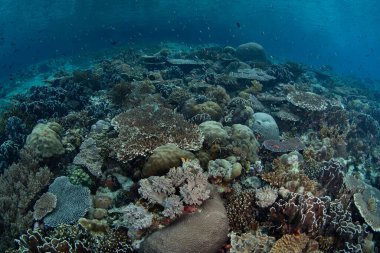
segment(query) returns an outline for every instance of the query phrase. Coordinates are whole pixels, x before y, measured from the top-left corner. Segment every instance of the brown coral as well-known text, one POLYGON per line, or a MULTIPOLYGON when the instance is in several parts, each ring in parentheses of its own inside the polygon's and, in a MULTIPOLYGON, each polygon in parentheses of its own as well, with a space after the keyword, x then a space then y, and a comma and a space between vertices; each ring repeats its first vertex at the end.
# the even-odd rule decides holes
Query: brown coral
POLYGON ((201 148, 203 142, 203 138, 197 126, 191 124, 186 121, 182 115, 178 114, 171 110, 157 105, 142 106, 132 109, 120 114, 113 119, 112 123, 119 133, 119 136, 112 141, 116 157, 123 162, 127 162, 139 156, 145 156, 151 153, 156 147, 169 143, 175 143, 181 148, 187 150, 197 150, 201 148))

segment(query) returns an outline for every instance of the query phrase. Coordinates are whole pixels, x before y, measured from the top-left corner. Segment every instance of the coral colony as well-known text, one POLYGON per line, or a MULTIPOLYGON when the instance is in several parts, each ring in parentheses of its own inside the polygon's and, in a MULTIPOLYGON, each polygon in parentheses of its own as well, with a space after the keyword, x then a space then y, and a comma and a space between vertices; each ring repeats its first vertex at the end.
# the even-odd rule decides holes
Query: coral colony
POLYGON ((192 252, 213 253, 283 253, 324 252, 329 253, 378 252, 380 225, 380 184, 379 161, 380 154, 379 97, 358 85, 357 81, 295 63, 271 63, 261 45, 251 42, 236 47, 222 46, 191 48, 184 50, 163 47, 155 53, 125 48, 94 62, 89 69, 70 72, 58 71, 44 85, 30 88, 27 93, 15 96, 12 103, 1 113, 0 128, 0 252, 45 252, 76 253, 95 252, 188 253, 192 252))

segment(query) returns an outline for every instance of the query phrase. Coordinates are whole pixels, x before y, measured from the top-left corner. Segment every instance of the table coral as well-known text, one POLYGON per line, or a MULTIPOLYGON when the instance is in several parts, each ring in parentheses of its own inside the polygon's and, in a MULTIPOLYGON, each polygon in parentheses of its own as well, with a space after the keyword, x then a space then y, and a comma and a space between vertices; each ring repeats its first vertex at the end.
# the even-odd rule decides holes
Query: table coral
POLYGON ((183 116, 169 109, 160 106, 149 105, 138 107, 127 111, 116 116, 112 121, 113 125, 119 133, 119 136, 111 141, 114 147, 114 151, 117 159, 123 162, 127 162, 139 156, 146 156, 159 146, 169 143, 175 143, 181 148, 187 150, 197 150, 201 148, 203 142, 203 138, 197 126, 191 124, 184 120, 183 116))

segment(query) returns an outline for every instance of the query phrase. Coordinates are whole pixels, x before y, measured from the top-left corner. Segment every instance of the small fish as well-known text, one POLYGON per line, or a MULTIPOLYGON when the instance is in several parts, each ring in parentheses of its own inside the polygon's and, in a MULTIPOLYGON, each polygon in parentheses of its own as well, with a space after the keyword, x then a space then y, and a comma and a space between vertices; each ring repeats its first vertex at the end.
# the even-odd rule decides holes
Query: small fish
POLYGON ((238 27, 240 30, 241 26, 240 22, 236 22, 237 29, 238 27))

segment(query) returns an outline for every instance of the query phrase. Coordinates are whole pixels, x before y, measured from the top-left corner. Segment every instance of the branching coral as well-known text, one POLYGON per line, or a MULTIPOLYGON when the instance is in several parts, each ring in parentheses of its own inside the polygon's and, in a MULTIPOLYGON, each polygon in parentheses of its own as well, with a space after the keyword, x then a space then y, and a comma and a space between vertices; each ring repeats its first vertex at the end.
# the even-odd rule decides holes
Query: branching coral
MULTIPOLYGON (((19 163, 11 165, 0 177, 0 219, 4 230, 0 231, 3 243, 12 241, 8 237, 12 238, 16 235, 25 231, 32 225, 33 219, 33 212, 29 209, 33 206, 33 202, 38 196, 38 195, 48 184, 53 175, 47 167, 39 167, 38 160, 33 156, 31 154, 29 150, 23 149, 20 152, 20 159, 19 163)), ((3 251, 2 247, 5 245, 0 244, 0 251, 3 251)))

